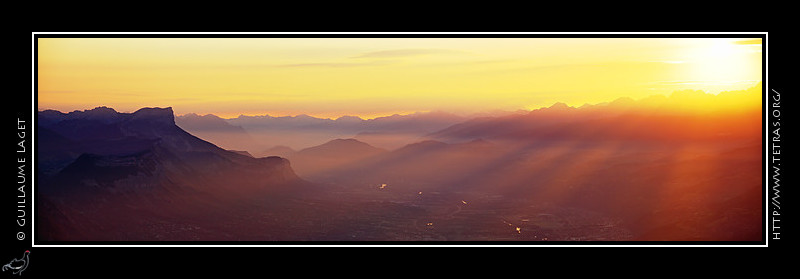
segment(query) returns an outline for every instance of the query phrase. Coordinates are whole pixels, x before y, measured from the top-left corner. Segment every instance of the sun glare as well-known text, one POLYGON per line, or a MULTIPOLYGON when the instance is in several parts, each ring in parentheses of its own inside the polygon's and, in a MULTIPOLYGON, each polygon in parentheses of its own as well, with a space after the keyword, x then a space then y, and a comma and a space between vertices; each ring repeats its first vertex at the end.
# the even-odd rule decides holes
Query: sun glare
POLYGON ((737 39, 711 39, 708 41, 703 41, 701 46, 691 49, 687 59, 691 76, 695 77, 694 83, 703 87, 698 89, 705 89, 711 91, 708 93, 720 93, 718 88, 746 82, 750 82, 750 77, 754 71, 761 72, 760 63, 754 63, 752 55, 748 55, 750 51, 747 46, 740 45, 736 44, 737 39))
POLYGON ((678 90, 702 90, 709 93, 747 89, 761 80, 760 40, 738 38, 682 38, 656 39, 574 38, 566 39, 544 38, 499 39, 487 38, 442 39, 384 38, 342 39, 299 38, 227 39, 181 39, 40 38, 38 42, 38 108, 68 111, 107 106, 123 111, 134 111, 141 107, 172 106, 178 114, 194 113, 233 117, 240 115, 307 115, 335 118, 346 114, 365 118, 439 110, 468 114, 494 110, 513 110, 537 108, 561 102, 574 106, 607 102, 621 97, 642 98, 655 94, 667 95, 678 90))

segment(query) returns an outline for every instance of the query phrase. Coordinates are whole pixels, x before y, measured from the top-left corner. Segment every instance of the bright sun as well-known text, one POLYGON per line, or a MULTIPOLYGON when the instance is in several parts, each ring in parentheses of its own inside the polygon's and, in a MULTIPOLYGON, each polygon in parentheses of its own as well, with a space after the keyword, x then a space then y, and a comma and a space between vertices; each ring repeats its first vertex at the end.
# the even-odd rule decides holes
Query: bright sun
POLYGON ((751 67, 758 67, 758 65, 754 65, 749 57, 749 51, 747 47, 735 43, 736 39, 710 39, 702 45, 694 49, 687 59, 690 66, 691 76, 695 77, 697 82, 710 86, 716 86, 725 84, 729 84, 746 81, 748 74, 754 69, 751 67))

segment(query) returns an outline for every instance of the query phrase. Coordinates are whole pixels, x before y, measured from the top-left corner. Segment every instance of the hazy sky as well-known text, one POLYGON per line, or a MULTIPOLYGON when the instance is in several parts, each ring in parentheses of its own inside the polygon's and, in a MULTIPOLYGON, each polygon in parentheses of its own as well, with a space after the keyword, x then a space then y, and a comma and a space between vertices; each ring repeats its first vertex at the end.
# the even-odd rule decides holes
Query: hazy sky
POLYGON ((173 107, 176 114, 197 113, 234 117, 240 114, 269 114, 274 116, 305 114, 326 117, 349 115, 372 117, 419 111, 441 110, 466 113, 494 110, 533 109, 559 102, 575 106, 611 101, 620 97, 642 98, 654 94, 667 95, 676 90, 693 89, 714 93, 750 88, 762 79, 761 39, 658 38, 271 38, 38 38, 38 108, 66 111, 107 106, 122 112, 130 112, 142 107, 173 107))

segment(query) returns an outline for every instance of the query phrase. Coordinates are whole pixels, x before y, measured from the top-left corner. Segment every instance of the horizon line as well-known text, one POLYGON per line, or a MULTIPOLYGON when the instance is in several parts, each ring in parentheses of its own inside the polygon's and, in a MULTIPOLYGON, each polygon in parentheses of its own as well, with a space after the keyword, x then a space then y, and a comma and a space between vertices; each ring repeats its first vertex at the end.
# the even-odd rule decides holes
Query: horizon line
MULTIPOLYGON (((491 109, 466 113, 461 113, 444 110, 421 110, 412 112, 398 113, 382 114, 372 117, 353 114, 344 114, 333 117, 329 117, 314 115, 307 113, 301 113, 293 115, 288 114, 282 115, 271 115, 267 112, 260 114, 253 114, 241 113, 236 116, 220 116, 227 114, 221 113, 202 113, 192 112, 180 114, 172 113, 176 117, 180 117, 192 114, 200 116, 205 116, 212 115, 225 120, 235 119, 243 116, 248 117, 276 117, 274 118, 289 117, 294 118, 303 115, 318 119, 326 120, 336 120, 345 117, 355 117, 365 121, 388 117, 441 112, 463 117, 478 117, 500 113, 505 115, 519 113, 528 113, 543 109, 551 108, 558 105, 563 105, 569 108, 580 108, 590 106, 607 105, 623 99, 636 101, 640 101, 655 97, 665 97, 670 98, 677 93, 690 91, 699 93, 705 95, 718 96, 723 93, 749 90, 760 85, 763 87, 763 82, 761 79, 752 86, 745 89, 724 91, 714 93, 701 90, 686 89, 673 91, 669 94, 654 94, 636 99, 626 96, 618 97, 613 100, 595 103, 586 103, 579 105, 571 105, 562 101, 557 101, 550 105, 546 105, 531 109, 527 108, 519 108, 515 110, 491 109)), ((66 114, 68 113, 86 111, 98 108, 109 108, 119 113, 133 113, 144 108, 174 108, 174 106, 143 106, 130 112, 120 111, 112 107, 104 105, 100 105, 89 109, 65 111, 49 108, 42 109, 37 107, 37 112, 41 112, 51 110, 66 114)))

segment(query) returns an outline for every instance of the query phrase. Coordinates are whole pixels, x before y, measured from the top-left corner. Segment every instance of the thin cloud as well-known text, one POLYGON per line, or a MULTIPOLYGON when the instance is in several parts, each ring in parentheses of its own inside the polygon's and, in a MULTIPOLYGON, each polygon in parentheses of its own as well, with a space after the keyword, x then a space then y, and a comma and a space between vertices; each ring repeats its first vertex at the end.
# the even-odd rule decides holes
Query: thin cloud
POLYGON ((686 63, 685 61, 681 61, 675 60, 677 61, 649 61, 652 63, 658 63, 675 64, 681 64, 686 63))
POLYGON ((369 65, 371 64, 359 63, 302 63, 300 64, 290 64, 278 65, 281 67, 332 67, 336 68, 341 67, 356 67, 369 65))
POLYGON ((680 85, 725 85, 746 84, 756 82, 756 80, 748 80, 726 81, 721 81, 699 80, 675 80, 673 81, 658 81, 650 83, 652 84, 658 84, 667 86, 680 85))
POLYGON ((69 90, 42 90, 37 92, 42 93, 60 94, 65 94, 74 93, 77 91, 69 90))
POLYGON ((572 69, 579 69, 583 68, 585 69, 609 67, 610 66, 626 66, 631 67, 636 66, 649 65, 657 63, 666 63, 662 61, 655 61, 651 62, 607 62, 593 63, 571 64, 560 64, 536 66, 520 67, 488 70, 475 72, 480 74, 491 73, 512 73, 535 72, 541 72, 564 71, 572 69))
POLYGON ((754 39, 750 40, 745 40, 737 41, 734 43, 741 45, 761 45, 762 43, 762 39, 754 39))
POLYGON ((358 63, 348 63, 334 62, 332 63, 305 63, 289 64, 277 65, 280 67, 310 67, 333 68, 337 68, 356 67, 373 66, 387 64, 387 62, 380 62, 358 63))
POLYGON ((447 54, 457 54, 464 53, 461 51, 445 49, 400 49, 396 50, 390 50, 373 52, 365 53, 351 58, 398 58, 416 56, 426 55, 447 54))

